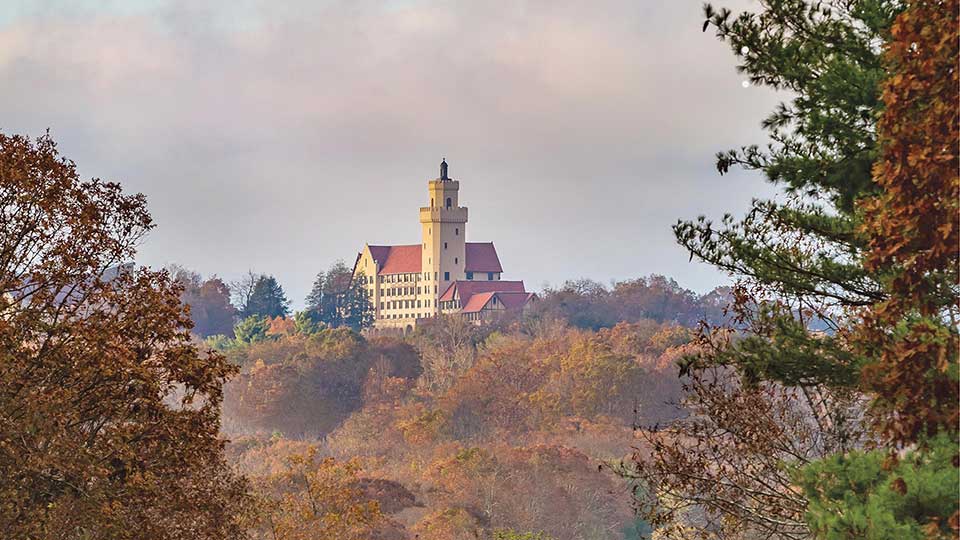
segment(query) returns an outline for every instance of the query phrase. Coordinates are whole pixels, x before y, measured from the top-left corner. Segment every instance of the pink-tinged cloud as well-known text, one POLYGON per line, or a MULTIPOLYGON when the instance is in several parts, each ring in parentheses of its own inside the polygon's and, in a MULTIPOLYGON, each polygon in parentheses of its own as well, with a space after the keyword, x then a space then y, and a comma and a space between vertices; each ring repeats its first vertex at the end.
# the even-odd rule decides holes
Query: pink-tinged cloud
POLYGON ((721 276, 687 263, 686 254, 673 244, 669 226, 678 218, 739 209, 763 187, 758 179, 742 175, 718 179, 711 168, 714 151, 763 140, 757 125, 777 98, 760 88, 742 89, 729 48, 701 30, 700 2, 394 2, 285 3, 281 9, 272 2, 206 3, 166 2, 122 13, 105 9, 51 9, 19 16, 0 28, 0 130, 38 134, 48 126, 87 175, 116 178, 148 196, 159 227, 142 249, 144 262, 159 264, 176 261, 204 272, 230 276, 251 268, 276 274, 296 299, 304 294, 314 273, 336 258, 350 259, 363 243, 416 243, 419 232, 415 209, 423 203, 424 182, 444 155, 463 184, 463 203, 471 207, 470 240, 496 241, 507 277, 525 280, 533 286, 583 275, 603 280, 657 272, 671 274, 687 285, 706 289, 721 276))

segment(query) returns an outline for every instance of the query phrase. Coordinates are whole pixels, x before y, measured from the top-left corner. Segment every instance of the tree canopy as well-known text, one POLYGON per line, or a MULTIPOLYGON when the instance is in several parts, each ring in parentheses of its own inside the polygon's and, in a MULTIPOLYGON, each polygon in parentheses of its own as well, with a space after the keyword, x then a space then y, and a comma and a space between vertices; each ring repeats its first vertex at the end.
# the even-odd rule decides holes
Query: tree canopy
POLYGON ((98 180, 80 181, 73 163, 60 156, 50 135, 34 139, 0 134, 0 304, 0 504, 0 529, 11 538, 215 538, 243 538, 241 518, 246 498, 246 485, 225 462, 218 426, 223 383, 237 371, 221 355, 200 352, 190 339, 191 322, 180 301, 181 288, 168 274, 130 266, 138 240, 153 226, 143 195, 125 195, 118 184, 98 180))
POLYGON ((252 282, 247 298, 240 311, 241 318, 247 318, 251 316, 256 316, 272 318, 277 317, 285 317, 289 312, 289 301, 286 297, 282 287, 274 276, 259 275, 252 282))
MULTIPOLYGON (((694 351, 683 362, 680 372, 711 392, 693 392, 686 403, 697 414, 674 425, 674 436, 656 443, 652 456, 635 455, 632 474, 648 482, 646 493, 663 504, 653 506, 650 516, 659 523, 678 520, 684 512, 664 513, 657 509, 696 507, 719 520, 699 523, 702 535, 751 530, 781 538, 886 538, 955 536, 959 523, 956 496, 936 487, 959 481, 957 463, 945 467, 941 448, 957 444, 958 266, 958 165, 957 2, 873 0, 848 1, 764 0, 757 10, 738 14, 705 6, 704 31, 712 27, 721 40, 728 42, 752 83, 787 91, 791 97, 762 122, 771 142, 719 153, 716 166, 721 175, 736 167, 759 171, 782 190, 775 200, 756 201, 742 220, 726 215, 718 225, 703 217, 675 225, 677 240, 695 256, 737 277, 730 324, 703 328, 694 351), (766 393, 772 406, 806 408, 808 425, 781 443, 792 451, 778 460, 767 479, 781 482, 767 499, 768 482, 760 490, 750 475, 770 465, 771 452, 750 449, 795 430, 782 418, 759 432, 750 427, 758 418, 740 418, 733 408, 712 408, 743 391, 766 393), (795 454, 799 444, 816 431, 823 442, 841 433, 840 446, 818 447, 819 455, 795 454), (710 382, 710 373, 732 380, 720 385, 710 382), (748 461, 727 469, 723 464, 736 457, 748 461), (884 476, 866 479, 881 462, 884 476)), ((691 534, 680 526, 678 537, 691 534)))
POLYGON ((374 309, 366 291, 358 280, 354 279, 352 269, 342 261, 337 261, 325 272, 319 272, 306 299, 307 312, 313 321, 332 327, 347 326, 357 331, 373 325, 374 309))

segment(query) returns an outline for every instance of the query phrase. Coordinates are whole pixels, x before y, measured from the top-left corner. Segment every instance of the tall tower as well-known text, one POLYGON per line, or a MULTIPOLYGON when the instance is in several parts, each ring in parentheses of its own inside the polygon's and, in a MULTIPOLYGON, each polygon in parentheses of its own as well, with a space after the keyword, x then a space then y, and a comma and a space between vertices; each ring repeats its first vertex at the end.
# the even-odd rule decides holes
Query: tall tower
POLYGON ((466 225, 468 214, 467 208, 458 206, 459 182, 448 177, 448 166, 444 158, 440 166, 440 178, 428 181, 429 207, 420 207, 420 221, 422 225, 422 285, 418 301, 432 317, 438 313, 437 299, 453 281, 465 279, 465 247, 466 225))

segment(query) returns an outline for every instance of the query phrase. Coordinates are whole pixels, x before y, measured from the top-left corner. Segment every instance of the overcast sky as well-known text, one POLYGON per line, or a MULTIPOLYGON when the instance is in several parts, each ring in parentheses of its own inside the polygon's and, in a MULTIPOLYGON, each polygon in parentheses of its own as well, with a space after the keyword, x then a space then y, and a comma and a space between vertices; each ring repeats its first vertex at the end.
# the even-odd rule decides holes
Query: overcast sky
MULTIPOLYGON (((583 276, 606 282, 660 272, 701 293, 728 279, 708 266, 694 262, 674 241, 670 227, 677 219, 744 211, 751 198, 772 192, 757 174, 716 175, 713 155, 721 149, 765 141, 758 123, 780 98, 764 88, 744 87, 728 46, 702 30, 701 2, 692 0, 448 2, 188 1, 57 2, 8 0, 0 4, 0 131, 39 135, 49 127, 63 154, 76 161, 83 176, 122 181, 128 190, 146 193, 157 226, 142 246, 138 262, 158 267, 173 262, 230 280, 248 269, 276 275, 297 307, 301 305, 315 274, 339 258, 351 263, 362 244, 419 243, 418 207, 427 204, 426 181, 437 176, 440 158, 447 157, 451 176, 461 181, 461 203, 470 209, 468 241, 495 241, 507 279, 522 279, 533 289, 583 276)), ((750 9, 751 0, 719 1, 720 5, 750 9)))

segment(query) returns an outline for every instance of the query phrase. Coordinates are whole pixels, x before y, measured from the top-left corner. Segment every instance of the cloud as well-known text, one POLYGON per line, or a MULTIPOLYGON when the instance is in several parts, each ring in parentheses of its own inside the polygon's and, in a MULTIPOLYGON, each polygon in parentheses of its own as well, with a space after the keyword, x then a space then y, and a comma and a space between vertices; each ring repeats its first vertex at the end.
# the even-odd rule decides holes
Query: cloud
POLYGON ((700 290, 722 279, 714 271, 688 264, 686 254, 672 243, 669 227, 677 218, 741 209, 752 195, 767 190, 754 175, 716 178, 711 157, 719 149, 762 140, 757 125, 777 97, 760 88, 742 89, 729 48, 701 30, 698 2, 319 2, 283 3, 250 1, 237 3, 160 2, 103 4, 49 3, 8 16, 0 32, 0 129, 37 134, 48 127, 85 174, 123 180, 132 190, 145 192, 160 226, 142 248, 143 261, 156 265, 176 261, 210 274, 235 275, 250 267, 277 275, 295 300, 304 296, 313 274, 337 258, 350 259, 364 242, 417 242, 416 210, 440 157, 448 157, 453 175, 463 179, 463 202, 471 207, 471 239, 496 241, 508 274, 535 284, 586 275, 603 280, 663 271, 700 290))

